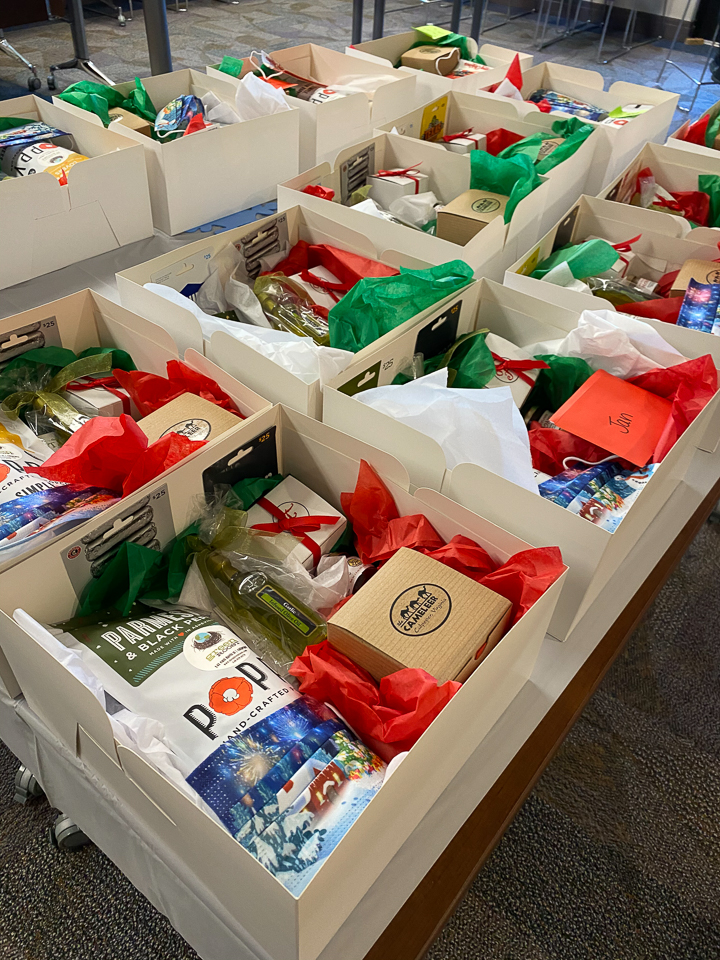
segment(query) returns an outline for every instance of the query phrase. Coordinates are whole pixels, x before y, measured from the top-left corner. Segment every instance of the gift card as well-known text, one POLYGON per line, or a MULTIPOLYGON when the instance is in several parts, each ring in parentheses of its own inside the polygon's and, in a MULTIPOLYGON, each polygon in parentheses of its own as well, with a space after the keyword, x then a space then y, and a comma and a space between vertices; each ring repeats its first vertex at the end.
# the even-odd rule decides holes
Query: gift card
POLYGON ((599 446, 639 466, 645 466, 650 459, 669 418, 672 406, 671 402, 600 370, 594 373, 552 417, 552 423, 558 427, 599 446))

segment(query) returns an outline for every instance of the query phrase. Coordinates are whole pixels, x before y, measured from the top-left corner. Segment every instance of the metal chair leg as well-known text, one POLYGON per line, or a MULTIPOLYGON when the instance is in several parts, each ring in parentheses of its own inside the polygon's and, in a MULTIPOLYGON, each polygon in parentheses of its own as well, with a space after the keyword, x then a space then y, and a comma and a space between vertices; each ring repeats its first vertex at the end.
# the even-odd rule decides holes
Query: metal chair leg
POLYGON ((659 85, 668 63, 671 63, 671 59, 678 40, 681 28, 686 21, 692 0, 687 0, 687 2, 682 17, 679 21, 672 41, 668 55, 664 60, 657 78, 656 84, 659 85))

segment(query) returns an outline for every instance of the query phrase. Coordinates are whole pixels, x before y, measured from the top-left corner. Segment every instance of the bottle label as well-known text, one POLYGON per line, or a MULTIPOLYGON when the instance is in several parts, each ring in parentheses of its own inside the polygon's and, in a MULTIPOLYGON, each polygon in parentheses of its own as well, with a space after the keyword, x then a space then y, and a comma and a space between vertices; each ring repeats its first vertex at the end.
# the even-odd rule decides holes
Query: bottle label
POLYGON ((291 603, 277 591, 271 587, 266 585, 261 588, 256 594, 257 598, 281 617, 304 636, 308 636, 316 629, 316 625, 291 603))

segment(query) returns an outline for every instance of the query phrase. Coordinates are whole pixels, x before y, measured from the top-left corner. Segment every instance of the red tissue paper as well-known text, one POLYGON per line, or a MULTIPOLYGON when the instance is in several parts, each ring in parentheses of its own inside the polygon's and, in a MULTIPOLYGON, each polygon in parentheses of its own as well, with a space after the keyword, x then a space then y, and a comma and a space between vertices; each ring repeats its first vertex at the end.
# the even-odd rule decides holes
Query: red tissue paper
POLYGON ((620 305, 616 307, 617 311, 626 313, 641 318, 651 318, 676 325, 684 297, 679 296, 670 298, 658 299, 620 305))
POLYGON ((399 753, 409 750, 462 685, 455 681, 448 681, 441 685, 423 669, 405 668, 383 678, 378 685, 371 675, 325 641, 307 647, 288 671, 300 681, 300 692, 333 704, 345 720, 386 762, 399 753))
POLYGON ((703 146, 705 146, 705 138, 707 129, 709 122, 709 115, 705 115, 698 120, 691 124, 680 139, 703 146))
POLYGON ((560 550, 556 547, 536 548, 516 554, 503 565, 498 565, 482 547, 466 537, 458 535, 446 544, 424 515, 400 517, 394 499, 368 462, 361 461, 355 492, 341 494, 342 509, 353 528, 358 555, 366 563, 383 563, 401 547, 414 549, 443 563, 510 600, 513 604, 512 626, 564 570, 560 550))
POLYGON ((147 447, 137 458, 130 472, 123 482, 122 489, 123 496, 127 496, 132 492, 161 474, 206 444, 206 441, 193 441, 183 435, 173 432, 162 437, 147 447))
POLYGON ((334 189, 323 187, 319 185, 314 185, 310 184, 305 186, 301 192, 323 199, 331 201, 334 199, 335 193, 334 189))
POLYGON ((657 444, 651 462, 660 462, 717 391, 717 370, 711 356, 705 355, 664 369, 659 368, 630 379, 629 382, 659 396, 666 398, 672 402, 672 408, 665 428, 657 444))
POLYGON ((30 473, 36 473, 48 479, 108 489, 126 495, 152 479, 203 445, 205 441, 192 441, 175 433, 169 434, 149 446, 147 437, 131 417, 124 414, 117 418, 95 416, 73 434, 64 445, 40 466, 25 469, 30 473))
POLYGON ((50 457, 42 465, 26 468, 27 472, 39 474, 47 479, 98 487, 120 492, 124 482, 136 462, 148 445, 147 437, 131 417, 124 414, 117 418, 105 417, 94 417, 84 424, 50 457))
POLYGON ((515 133, 505 128, 499 128, 489 131, 486 135, 486 148, 488 153, 496 157, 501 151, 523 139, 523 136, 515 133))
POLYGON ((121 385, 131 397, 142 417, 146 416, 185 393, 194 394, 219 406, 243 419, 242 415, 229 395, 222 390, 214 380, 194 370, 178 359, 167 362, 168 379, 148 372, 115 370, 113 374, 121 385))
MULTIPOLYGON (((367 257, 342 250, 327 244, 310 244, 301 240, 293 246, 287 258, 276 265, 270 273, 281 273, 288 277, 321 266, 337 277, 341 284, 343 293, 348 291, 361 279, 399 275, 398 270, 367 257)), ((312 278, 302 277, 306 281, 312 278)))

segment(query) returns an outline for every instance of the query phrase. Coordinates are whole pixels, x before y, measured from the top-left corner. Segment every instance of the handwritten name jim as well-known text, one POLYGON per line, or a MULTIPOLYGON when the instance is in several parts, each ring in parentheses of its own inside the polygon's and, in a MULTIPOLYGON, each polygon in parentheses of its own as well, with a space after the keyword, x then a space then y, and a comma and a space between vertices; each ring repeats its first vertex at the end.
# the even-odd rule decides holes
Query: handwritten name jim
POLYGON ((624 434, 628 434, 634 416, 624 413, 623 413, 614 421, 611 416, 608 417, 610 426, 618 426, 624 434))

